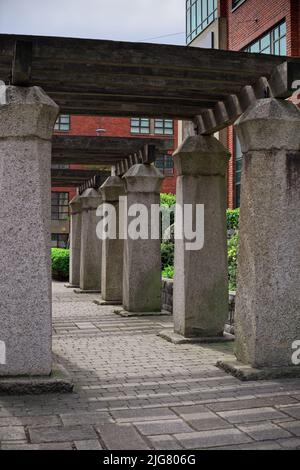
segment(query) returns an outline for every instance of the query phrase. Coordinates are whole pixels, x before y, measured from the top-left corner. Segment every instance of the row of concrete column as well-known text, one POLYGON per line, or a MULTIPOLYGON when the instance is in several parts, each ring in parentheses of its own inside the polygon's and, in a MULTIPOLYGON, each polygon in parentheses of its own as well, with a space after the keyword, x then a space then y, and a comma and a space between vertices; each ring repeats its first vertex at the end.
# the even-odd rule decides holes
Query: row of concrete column
MULTIPOLYGON (((293 346, 300 338, 300 249, 300 111, 292 103, 271 98, 258 101, 251 106, 236 124, 244 155, 243 159, 240 234, 236 311, 236 355, 239 360, 257 367, 291 366, 293 346)), ((0 263, 0 338, 1 344, 0 375, 48 375, 51 370, 51 288, 50 247, 51 135, 59 108, 38 88, 7 87, 5 101, 0 107, 0 263)), ((228 308, 226 225, 226 169, 229 156, 227 150, 212 136, 189 137, 175 153, 175 164, 178 177, 177 200, 178 204, 205 204, 204 246, 200 251, 186 250, 187 237, 176 240, 175 256, 174 305, 175 332, 187 337, 212 337, 221 336, 228 308)), ((104 299, 116 301, 122 297, 123 307, 130 311, 158 311, 160 307, 160 240, 108 240, 101 243, 95 238, 97 218, 95 212, 102 199, 118 206, 118 195, 127 194, 128 204, 140 202, 149 207, 158 202, 162 177, 154 167, 140 164, 132 167, 122 180, 112 176, 100 191, 89 190, 72 203, 71 240, 71 282, 86 290, 101 290, 104 299)))

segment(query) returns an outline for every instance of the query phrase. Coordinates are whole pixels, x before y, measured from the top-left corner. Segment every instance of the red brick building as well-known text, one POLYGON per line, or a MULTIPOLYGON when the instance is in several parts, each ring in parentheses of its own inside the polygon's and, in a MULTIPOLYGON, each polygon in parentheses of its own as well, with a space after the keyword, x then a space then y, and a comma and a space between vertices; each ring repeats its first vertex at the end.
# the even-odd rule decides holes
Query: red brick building
MULTIPOLYGON (((60 115, 55 126, 55 133, 66 135, 95 136, 99 135, 122 137, 144 137, 174 139, 173 151, 178 147, 178 125, 177 121, 159 119, 123 118, 116 118, 96 116, 78 116, 60 115)), ((72 188, 52 187, 52 247, 66 247, 69 236, 69 226, 68 207, 69 201, 76 195, 76 189, 72 188)), ((163 184, 162 191, 175 194, 176 188, 176 179, 174 175, 174 169, 172 156, 173 150, 168 154, 156 161, 156 165, 165 176, 163 184)), ((83 166, 71 165, 70 168, 76 169, 83 168, 83 166)), ((67 165, 62 167, 69 168, 67 165)))
MULTIPOLYGON (((187 0, 186 4, 187 12, 187 42, 190 46, 199 47, 205 47, 281 55, 300 56, 300 0, 187 0)), ((234 137, 233 128, 220 133, 220 140, 228 147, 232 154, 228 170, 228 206, 231 208, 239 206, 240 188, 241 154, 238 140, 234 137)))

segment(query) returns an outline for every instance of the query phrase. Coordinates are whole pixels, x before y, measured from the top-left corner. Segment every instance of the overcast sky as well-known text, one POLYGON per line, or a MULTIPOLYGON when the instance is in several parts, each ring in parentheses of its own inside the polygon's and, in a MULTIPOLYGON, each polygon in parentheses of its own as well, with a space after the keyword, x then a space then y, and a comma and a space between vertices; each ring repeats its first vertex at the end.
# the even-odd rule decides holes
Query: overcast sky
POLYGON ((175 44, 185 44, 185 0, 0 0, 0 33, 72 37, 121 40, 128 41, 142 41, 175 44), (172 35, 172 36, 155 39, 149 39, 159 36, 172 35))

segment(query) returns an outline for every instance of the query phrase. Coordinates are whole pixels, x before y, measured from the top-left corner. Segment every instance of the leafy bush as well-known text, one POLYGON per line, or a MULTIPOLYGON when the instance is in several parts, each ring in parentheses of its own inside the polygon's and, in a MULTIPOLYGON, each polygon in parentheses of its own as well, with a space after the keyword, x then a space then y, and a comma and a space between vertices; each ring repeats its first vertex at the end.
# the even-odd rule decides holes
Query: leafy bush
POLYGON ((70 253, 68 249, 52 248, 51 252, 52 272, 52 278, 56 280, 63 281, 65 281, 69 279, 69 261, 70 253))
POLYGON ((163 269, 162 273, 162 276, 163 278, 172 279, 174 278, 174 267, 172 266, 167 266, 163 269))
POLYGON ((236 284, 237 262, 238 245, 239 241, 239 234, 237 233, 231 237, 228 241, 228 272, 229 290, 231 291, 235 291, 236 289, 236 284))
POLYGON ((161 193, 160 197, 160 201, 161 205, 166 205, 164 206, 172 207, 176 202, 176 196, 172 194, 165 193, 161 193))
POLYGON ((235 210, 228 209, 227 212, 227 229, 230 230, 237 230, 239 226, 239 221, 240 209, 233 209, 235 210))
POLYGON ((162 268, 164 269, 169 266, 174 266, 174 243, 170 242, 165 242, 161 244, 161 252, 162 264, 162 268))

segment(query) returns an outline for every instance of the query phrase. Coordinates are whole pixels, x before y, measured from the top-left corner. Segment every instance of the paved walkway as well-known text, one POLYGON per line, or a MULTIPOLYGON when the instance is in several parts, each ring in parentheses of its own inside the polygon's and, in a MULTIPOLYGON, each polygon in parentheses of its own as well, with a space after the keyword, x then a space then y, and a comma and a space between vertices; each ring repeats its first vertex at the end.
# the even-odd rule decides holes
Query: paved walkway
POLYGON ((74 394, 13 397, 0 397, 0 433, 1 449, 159 449, 163 450, 216 448, 239 449, 278 449, 300 448, 300 380, 273 381, 242 383, 214 367, 216 360, 231 355, 231 345, 173 345, 156 336, 157 332, 171 327, 171 317, 123 318, 113 314, 113 307, 100 307, 91 302, 97 297, 89 295, 78 295, 56 282, 53 286, 54 311, 53 316, 53 346, 56 359, 66 367, 72 375, 76 385, 74 394))

